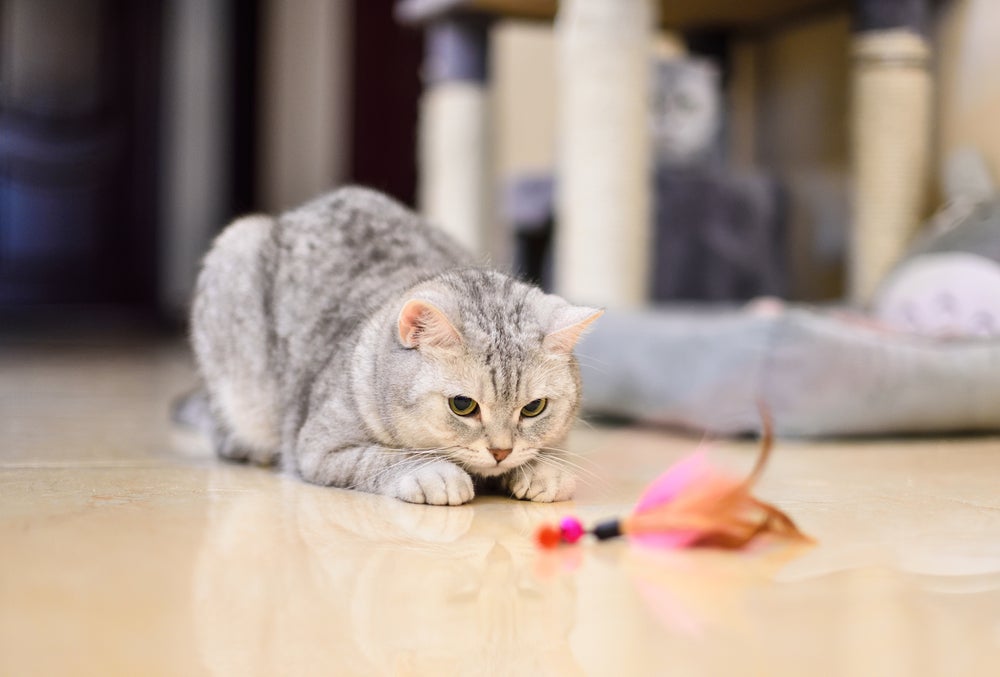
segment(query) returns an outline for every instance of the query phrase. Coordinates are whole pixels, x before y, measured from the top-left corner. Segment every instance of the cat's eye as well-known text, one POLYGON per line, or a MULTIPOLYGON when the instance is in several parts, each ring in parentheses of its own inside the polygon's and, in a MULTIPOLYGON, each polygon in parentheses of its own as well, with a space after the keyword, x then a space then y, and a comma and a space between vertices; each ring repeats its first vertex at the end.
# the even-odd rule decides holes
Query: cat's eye
POLYGON ((477 402, 471 398, 462 395, 448 398, 449 406, 452 412, 459 416, 469 416, 473 414, 478 410, 479 406, 477 402))
POLYGON ((522 407, 521 412, 522 416, 529 417, 535 417, 542 413, 545 409, 547 404, 547 398, 540 398, 533 401, 522 407))

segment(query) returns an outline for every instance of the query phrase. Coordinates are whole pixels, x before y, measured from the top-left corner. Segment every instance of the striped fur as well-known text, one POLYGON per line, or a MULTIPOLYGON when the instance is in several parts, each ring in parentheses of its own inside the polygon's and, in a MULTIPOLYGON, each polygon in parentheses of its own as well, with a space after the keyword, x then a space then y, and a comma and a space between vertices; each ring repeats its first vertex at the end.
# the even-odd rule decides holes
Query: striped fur
POLYGON ((261 463, 279 462, 310 482, 386 494, 413 502, 456 505, 472 499, 476 487, 495 483, 517 498, 546 501, 567 499, 575 485, 559 450, 579 407, 580 381, 571 346, 599 311, 577 307, 504 274, 478 267, 453 241, 386 196, 365 189, 345 187, 276 218, 257 216, 237 220, 218 237, 203 264, 193 305, 191 339, 215 424, 217 449, 221 455, 261 463), (458 336, 452 343, 428 341, 409 347, 400 337, 401 310, 415 298, 437 309, 458 336), (458 417, 449 410, 448 396, 469 396, 481 404, 478 416, 458 417), (520 417, 521 407, 539 397, 548 399, 546 412, 535 418, 520 417), (508 457, 497 463, 489 449, 513 449, 508 457))

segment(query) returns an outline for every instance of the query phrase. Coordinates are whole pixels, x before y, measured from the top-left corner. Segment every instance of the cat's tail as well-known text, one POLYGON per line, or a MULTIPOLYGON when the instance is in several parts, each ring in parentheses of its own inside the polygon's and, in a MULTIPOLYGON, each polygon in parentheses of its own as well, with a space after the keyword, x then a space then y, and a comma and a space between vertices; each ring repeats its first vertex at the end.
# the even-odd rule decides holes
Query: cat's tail
POLYGON ((215 428, 215 422, 210 409, 208 394, 203 388, 198 388, 176 398, 171 407, 171 418, 174 423, 203 433, 203 434, 211 436, 215 428))

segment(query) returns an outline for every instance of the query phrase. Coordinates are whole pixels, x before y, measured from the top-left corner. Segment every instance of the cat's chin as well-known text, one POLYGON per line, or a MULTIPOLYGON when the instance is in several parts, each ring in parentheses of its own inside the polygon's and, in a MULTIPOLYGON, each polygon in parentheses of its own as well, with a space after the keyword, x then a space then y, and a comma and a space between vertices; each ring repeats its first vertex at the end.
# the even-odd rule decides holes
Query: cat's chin
POLYGON ((484 466, 480 467, 474 466, 465 466, 466 471, 473 475, 485 478, 489 478, 500 477, 516 469, 519 466, 497 465, 492 466, 484 466))

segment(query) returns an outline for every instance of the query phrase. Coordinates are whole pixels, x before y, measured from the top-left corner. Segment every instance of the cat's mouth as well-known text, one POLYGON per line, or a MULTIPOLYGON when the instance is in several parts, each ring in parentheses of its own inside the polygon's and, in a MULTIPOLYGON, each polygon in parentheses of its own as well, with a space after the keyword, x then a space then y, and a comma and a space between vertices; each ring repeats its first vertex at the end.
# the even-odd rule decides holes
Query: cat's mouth
MULTIPOLYGON (((506 458, 498 463, 491 459, 490 462, 461 462, 462 467, 468 472, 483 477, 498 477, 508 473, 530 461, 537 454, 539 450, 529 449, 512 453, 506 458)), ((476 457, 489 454, 469 448, 465 448, 476 457)))
POLYGON ((473 474, 474 474, 484 477, 498 477, 506 474, 520 465, 520 464, 515 465, 504 463, 488 467, 481 466, 467 467, 466 469, 473 474))

